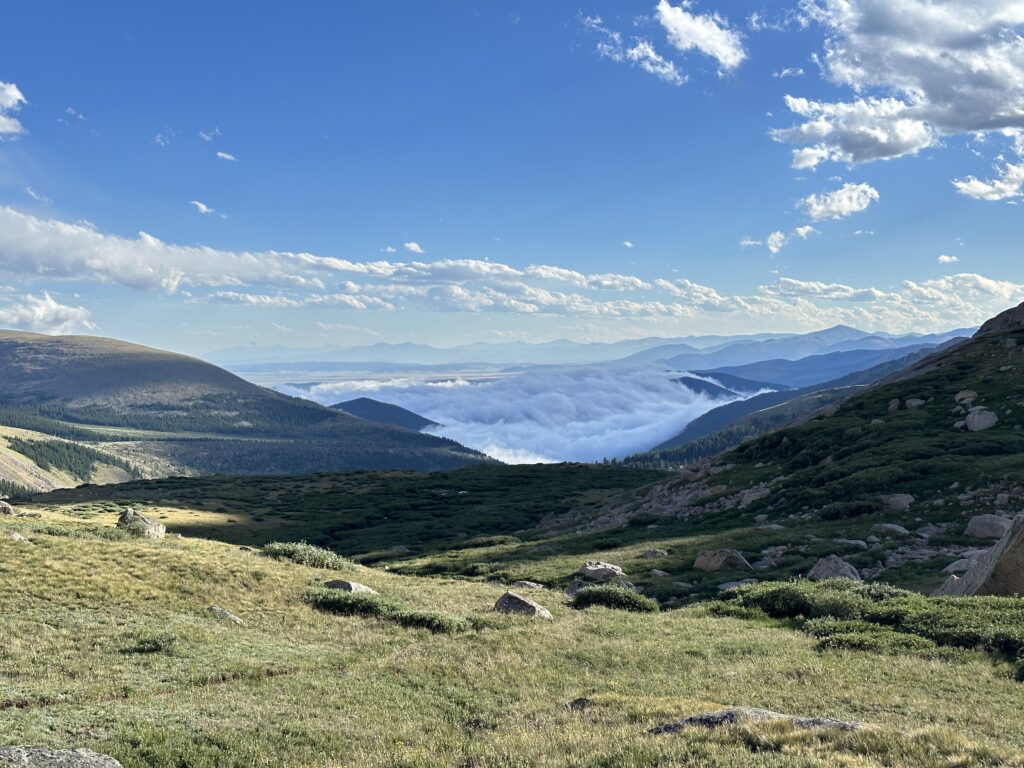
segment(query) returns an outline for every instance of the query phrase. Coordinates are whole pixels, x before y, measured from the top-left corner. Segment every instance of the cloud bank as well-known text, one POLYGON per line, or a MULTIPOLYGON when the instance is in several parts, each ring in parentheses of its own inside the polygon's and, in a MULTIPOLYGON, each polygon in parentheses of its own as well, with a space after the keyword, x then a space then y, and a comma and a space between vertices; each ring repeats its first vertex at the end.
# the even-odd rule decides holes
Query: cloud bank
POLYGON ((517 376, 476 383, 458 379, 441 382, 428 382, 406 379, 389 382, 332 382, 289 391, 328 405, 363 395, 405 407, 444 426, 428 430, 513 464, 564 461, 596 461, 646 450, 676 435, 695 418, 721 402, 696 394, 673 380, 681 374, 652 366, 625 370, 587 367, 527 372, 517 376))

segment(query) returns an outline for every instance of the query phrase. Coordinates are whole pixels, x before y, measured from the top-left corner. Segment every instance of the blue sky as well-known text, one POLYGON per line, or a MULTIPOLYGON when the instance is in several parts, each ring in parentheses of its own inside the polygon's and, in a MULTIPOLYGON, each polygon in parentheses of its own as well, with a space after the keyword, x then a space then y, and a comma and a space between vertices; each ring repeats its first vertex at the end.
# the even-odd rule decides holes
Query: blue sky
POLYGON ((0 324, 42 331, 90 331, 197 353, 242 343, 339 344, 410 340, 445 345, 478 340, 614 339, 631 336, 814 328, 843 321, 870 329, 929 331, 971 324, 1024 298, 1020 253, 1024 139, 1024 2, 947 0, 940 12, 922 0, 823 0, 804 2, 380 3, 289 4, 268 3, 89 4, 15 0, 4 5, 5 40, 0 65, 0 324))

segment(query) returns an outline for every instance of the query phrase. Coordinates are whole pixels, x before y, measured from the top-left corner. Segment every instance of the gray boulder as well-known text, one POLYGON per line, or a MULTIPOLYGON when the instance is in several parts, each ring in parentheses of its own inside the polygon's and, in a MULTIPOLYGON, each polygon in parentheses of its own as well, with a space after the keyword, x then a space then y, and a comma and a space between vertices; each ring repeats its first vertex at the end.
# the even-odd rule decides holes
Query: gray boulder
POLYGON ((723 570, 750 570, 751 566, 741 553, 732 549, 702 551, 694 561, 694 567, 700 570, 711 572, 723 570))
POLYGON ((896 511, 908 511, 916 498, 910 494, 890 494, 879 497, 885 506, 896 511))
POLYGON ((836 578, 847 579, 855 581, 861 581, 861 576, 855 567, 836 555, 833 554, 819 560, 807 574, 808 579, 814 581, 836 578))
POLYGON ((972 390, 962 390, 955 395, 955 401, 959 404, 977 399, 978 393, 972 390))
POLYGON ((1011 520, 1002 516, 991 514, 983 514, 971 518, 966 528, 966 535, 977 538, 998 539, 1008 530, 1011 525, 1011 520))
POLYGON ((966 417, 965 422, 967 430, 971 432, 977 432, 989 429, 997 425, 999 421, 998 416, 993 412, 981 406, 971 408, 966 417))
POLYGON ((649 576, 653 578, 664 578, 669 577, 672 575, 665 571, 657 569, 653 569, 649 572, 649 576))
POLYGON ((512 583, 512 587, 527 589, 546 589, 546 585, 528 580, 519 580, 512 583))
POLYGON ((907 399, 905 403, 908 410, 917 410, 921 408, 926 405, 926 401, 918 398, 911 398, 907 399))
POLYGON ((909 535, 909 530, 899 524, 891 523, 877 523, 871 526, 871 531, 875 533, 906 535, 909 535))
POLYGON ((624 572, 620 566, 599 561, 588 561, 579 568, 576 573, 581 577, 590 581, 603 582, 610 581, 624 577, 624 572))
POLYGON ((13 507, 8 503, 6 501, 0 500, 0 515, 14 515, 15 511, 13 507))
POLYGON ((375 590, 367 586, 357 582, 346 580, 333 580, 325 583, 325 587, 332 589, 336 589, 354 593, 377 594, 375 590))
POLYGON ((552 618, 550 611, 529 598, 524 597, 514 592, 507 591, 499 598, 494 607, 496 611, 503 613, 530 616, 535 618, 548 619, 552 618))
POLYGON ((961 578, 951 575, 935 594, 942 595, 990 595, 1005 596, 1024 595, 1024 515, 1018 515, 1000 539, 990 550, 979 556, 970 569, 965 572, 961 578))
POLYGON ((806 717, 797 717, 762 709, 750 708, 731 708, 723 710, 696 714, 675 722, 650 729, 647 733, 654 734, 675 733, 690 727, 702 727, 712 729, 727 725, 746 722, 763 722, 777 720, 784 720, 799 728, 809 729, 820 728, 849 731, 856 730, 862 727, 861 723, 837 720, 832 718, 806 717))
POLYGON ((654 559, 667 556, 668 554, 667 550, 661 549, 656 548, 654 549, 650 549, 644 552, 641 556, 644 559, 654 559))
POLYGON ((11 746, 0 748, 0 766, 15 768, 122 768, 122 764, 114 758, 94 752, 88 749, 76 749, 58 750, 40 746, 11 746))
POLYGON ((741 580, 724 582, 716 586, 718 590, 722 591, 757 583, 760 581, 755 578, 749 578, 741 580))
POLYGON ((129 507, 124 510, 119 517, 117 527, 136 537, 152 539, 163 539, 167 533, 165 525, 137 512, 129 507))
POLYGON ((31 545, 31 541, 18 532, 6 532, 2 537, 12 541, 18 543, 31 545))

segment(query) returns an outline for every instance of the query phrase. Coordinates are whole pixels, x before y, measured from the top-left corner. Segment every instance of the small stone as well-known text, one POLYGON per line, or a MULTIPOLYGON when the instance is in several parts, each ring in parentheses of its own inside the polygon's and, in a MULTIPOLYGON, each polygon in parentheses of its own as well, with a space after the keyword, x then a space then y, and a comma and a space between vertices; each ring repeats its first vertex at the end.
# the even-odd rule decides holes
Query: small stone
POLYGON ((868 549, 868 541, 841 538, 832 539, 833 543, 856 547, 864 550, 868 549))
POLYGON ((325 583, 325 587, 331 589, 335 589, 353 593, 378 594, 375 590, 363 584, 357 582, 346 580, 332 580, 325 583))
POLYGON ((906 399, 905 403, 908 410, 918 410, 926 404, 926 401, 916 398, 906 399))
POLYGON ((6 501, 0 500, 0 515, 14 515, 15 511, 13 507, 6 501))
POLYGON ((238 625, 244 624, 244 621, 239 617, 218 606, 214 605, 209 608, 210 613, 217 618, 226 620, 238 625))
POLYGON ((641 556, 644 559, 654 559, 667 556, 668 552, 664 549, 654 548, 655 549, 650 549, 644 552, 641 556))
POLYGON ((514 592, 508 591, 499 598, 494 607, 496 611, 503 613, 530 616, 535 618, 548 619, 552 618, 550 611, 529 598, 524 597, 514 592))
POLYGON ((892 523, 877 523, 871 526, 871 531, 877 533, 887 533, 891 534, 908 535, 909 533, 908 529, 898 524, 892 523))
POLYGON ((962 390, 955 395, 955 400, 958 404, 967 401, 972 401, 978 398, 978 392, 971 390, 962 390))
POLYGON ((898 511, 908 511, 915 500, 914 496, 910 494, 888 494, 879 497, 882 502, 888 508, 898 511))
POLYGON ((725 582, 717 585, 718 590, 723 591, 739 587, 758 583, 759 580, 755 578, 750 578, 742 580, 725 582))
POLYGON ((8 532, 4 534, 4 538, 12 541, 18 543, 27 544, 31 544, 32 542, 21 534, 17 532, 8 532))
POLYGON ((545 585, 535 582, 527 580, 519 580, 512 583, 512 587, 523 589, 546 589, 545 585))
POLYGON ((890 412, 895 412, 899 410, 901 406, 901 401, 898 399, 893 399, 889 401, 888 410, 890 412))

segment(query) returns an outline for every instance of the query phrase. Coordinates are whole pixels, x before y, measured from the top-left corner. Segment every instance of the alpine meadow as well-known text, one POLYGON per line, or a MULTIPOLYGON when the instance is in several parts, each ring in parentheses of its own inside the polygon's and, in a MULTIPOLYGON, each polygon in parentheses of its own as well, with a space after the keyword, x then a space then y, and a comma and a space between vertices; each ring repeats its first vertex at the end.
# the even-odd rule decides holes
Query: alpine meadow
POLYGON ((0 768, 1024 768, 1024 223, 1024 0, 664 0, 374 4, 9 0, 0 15, 0 342, 0 768))

